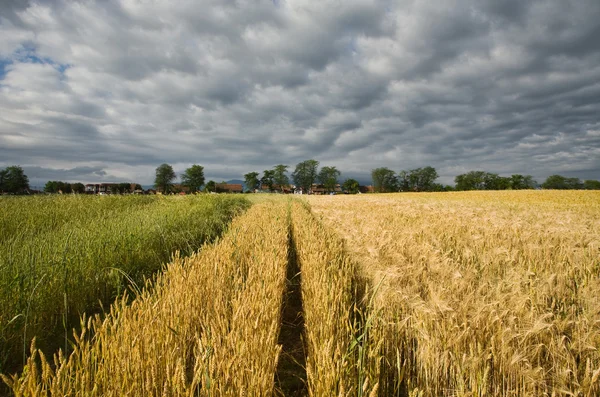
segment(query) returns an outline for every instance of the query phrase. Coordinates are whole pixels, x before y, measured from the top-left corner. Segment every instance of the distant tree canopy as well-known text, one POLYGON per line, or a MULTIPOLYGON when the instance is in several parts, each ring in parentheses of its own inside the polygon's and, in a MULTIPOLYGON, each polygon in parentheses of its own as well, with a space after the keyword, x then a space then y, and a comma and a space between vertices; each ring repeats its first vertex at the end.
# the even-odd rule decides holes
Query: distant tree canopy
POLYGON ((246 185, 246 189, 250 191, 253 191, 259 187, 259 177, 258 179, 259 173, 257 172, 251 172, 244 175, 245 185, 246 185))
POLYGON ((418 192, 423 191, 432 191, 439 190, 439 186, 435 185, 435 181, 438 177, 438 174, 435 168, 429 166, 422 168, 418 168, 406 171, 406 169, 398 173, 398 183, 400 191, 414 191, 418 192))
POLYGON ((287 165, 279 164, 274 167, 272 171, 273 171, 273 181, 276 186, 282 191, 289 186, 289 178, 287 175, 287 169, 290 167, 287 165))
POLYGON ((357 194, 359 191, 360 185, 358 181, 350 178, 345 181, 342 185, 343 190, 349 194, 357 194))
POLYGON ((76 183, 72 183, 70 186, 73 193, 81 194, 85 193, 85 185, 82 183, 78 182, 76 183))
POLYGON ((161 190, 164 193, 169 193, 173 185, 173 181, 176 179, 176 175, 171 165, 164 163, 156 168, 156 175, 154 185, 157 189, 161 190))
POLYGON ((510 178, 510 187, 514 190, 533 189, 537 186, 537 182, 533 178, 531 175, 512 174, 510 178))
POLYGON ((321 168, 320 172, 318 174, 318 179, 320 183, 324 185, 325 189, 329 192, 335 191, 336 186, 338 182, 338 178, 340 177, 341 173, 335 166, 326 166, 321 168))
POLYGON ((585 180, 584 183, 584 189, 589 190, 600 190, 600 181, 596 180, 585 180))
POLYGON ((120 194, 131 193, 131 183, 120 183, 114 185, 110 187, 110 192, 114 194, 120 194))
POLYGON ((44 192, 49 193, 56 193, 60 192, 65 193, 69 193, 71 192, 71 188, 70 184, 65 182, 59 181, 49 181, 45 184, 44 188, 44 192))
POLYGON ((485 176, 486 172, 482 171, 471 171, 467 173, 459 175, 455 177, 456 190, 485 190, 485 176))
MULTIPOLYGON (((541 186, 543 189, 548 189, 572 190, 577 189, 584 189, 586 185, 579 178, 571 177, 566 177, 559 175, 550 175, 546 180, 541 186)), ((593 186, 595 181, 587 181, 589 186, 593 186)))
MULTIPOLYGON (((44 187, 44 192, 49 193, 60 193, 67 194, 72 193, 81 194, 85 193, 85 185, 79 182, 73 183, 66 182, 60 181, 48 181, 44 187)), ((131 193, 132 183, 124 182, 125 183, 114 184, 110 186, 110 193, 114 194, 118 194, 131 193)), ((141 186, 136 183, 135 188, 141 190, 141 186)))
POLYGON ((533 189, 536 187, 537 183, 531 175, 525 175, 515 174, 509 177, 502 177, 495 173, 491 173, 483 171, 470 171, 470 172, 456 176, 455 178, 456 190, 501 190, 514 189, 518 190, 523 189, 533 189))
POLYGON ((263 176, 261 179, 261 184, 267 186, 267 187, 269 191, 273 191, 274 183, 274 171, 272 170, 266 170, 263 172, 263 176))
POLYGON ((0 192, 12 193, 15 194, 25 192, 29 189, 29 180, 27 176, 21 167, 16 165, 14 166, 10 166, 0 171, 0 192))
POLYGON ((205 182, 204 171, 204 167, 195 164, 188 168, 187 168, 181 176, 182 185, 188 187, 192 193, 196 192, 203 186, 205 182))
POLYGON ((297 164, 295 169, 292 175, 293 180, 297 187, 301 187, 304 192, 308 192, 317 179, 318 174, 317 170, 319 165, 319 162, 313 159, 309 159, 301 162, 297 164))
POLYGON ((216 182, 212 180, 208 181, 205 186, 205 191, 208 192, 215 192, 216 190, 216 182))
POLYGON ((385 167, 373 169, 371 173, 375 192, 379 193, 394 192, 398 191, 399 184, 398 179, 394 171, 390 169, 385 167))

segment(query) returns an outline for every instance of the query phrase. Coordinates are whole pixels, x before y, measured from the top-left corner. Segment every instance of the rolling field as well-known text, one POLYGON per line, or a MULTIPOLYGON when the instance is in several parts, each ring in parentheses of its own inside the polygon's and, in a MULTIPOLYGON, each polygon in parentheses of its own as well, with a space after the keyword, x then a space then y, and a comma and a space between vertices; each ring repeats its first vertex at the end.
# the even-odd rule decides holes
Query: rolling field
POLYGON ((178 256, 131 300, 126 295, 103 314, 82 317, 71 355, 58 354, 51 360, 32 344, 23 373, 2 377, 16 396, 420 396, 599 396, 600 387, 600 193, 589 192, 522 191, 303 197, 252 195, 253 207, 234 219, 224 235, 188 257, 178 256))

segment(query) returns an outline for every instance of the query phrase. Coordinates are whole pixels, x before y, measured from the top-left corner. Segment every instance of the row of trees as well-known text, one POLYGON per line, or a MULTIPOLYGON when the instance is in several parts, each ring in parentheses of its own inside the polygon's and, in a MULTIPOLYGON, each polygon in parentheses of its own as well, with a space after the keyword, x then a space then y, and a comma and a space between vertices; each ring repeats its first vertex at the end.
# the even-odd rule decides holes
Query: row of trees
MULTIPOLYGON (((71 194, 69 193, 81 194, 85 193, 85 185, 79 182, 75 183, 72 183, 60 181, 48 181, 44 187, 44 192, 49 193, 56 193, 71 194)), ((132 186, 134 190, 142 190, 142 186, 138 184, 126 183, 118 183, 110 186, 110 193, 115 194, 123 194, 132 192, 132 186)))
MULTIPOLYGON (((185 170, 181 176, 181 185, 187 187, 193 193, 200 190, 200 188, 205 184, 204 167, 195 164, 185 170)), ((169 193, 173 190, 174 182, 177 177, 171 165, 164 163, 156 168, 156 173, 154 187, 165 193, 169 193)), ((210 182, 214 185, 213 181, 210 182)))
MULTIPOLYGON (((299 162, 291 174, 291 179, 294 183, 297 189, 302 189, 303 192, 309 192, 315 182, 321 183, 327 192, 332 192, 336 189, 341 173, 335 166, 324 166, 319 170, 319 161, 312 159, 299 162)), ((258 172, 251 172, 244 175, 246 188, 251 191, 258 189, 264 186, 271 191, 282 191, 290 186, 290 176, 288 176, 288 170, 291 166, 280 164, 271 169, 263 171, 262 177, 258 172)), ((358 192, 358 182, 352 179, 348 179, 344 184, 355 192, 358 192)))
POLYGON ((596 180, 586 180, 582 181, 578 178, 570 178, 559 175, 553 175, 548 177, 541 187, 545 189, 563 189, 572 190, 577 189, 596 190, 600 190, 600 181, 596 180))
POLYGON ((438 177, 437 171, 431 165, 423 168, 418 168, 410 170, 403 170, 396 174, 394 171, 386 167, 373 169, 371 175, 375 192, 418 191, 416 192, 431 191, 437 191, 448 190, 444 186, 434 182, 438 177))
POLYGON ((76 193, 81 194, 85 193, 85 186, 81 183, 71 183, 59 181, 48 181, 44 187, 44 192, 49 193, 76 193))
MULTIPOLYGON (((426 167, 404 170, 397 173, 387 167, 374 168, 371 173, 375 192, 392 192, 405 191, 423 192, 457 190, 511 190, 533 189, 539 185, 531 175, 514 174, 508 177, 503 177, 498 174, 482 171, 472 171, 455 177, 455 187, 435 183, 439 176, 435 168, 430 166, 426 167)), ((288 187, 291 181, 305 192, 309 191, 315 182, 322 184, 326 191, 331 192, 336 189, 341 173, 335 166, 324 166, 319 170, 319 161, 312 159, 299 162, 288 176, 289 165, 279 164, 270 169, 263 171, 262 175, 254 171, 244 175, 246 188, 251 191, 265 186, 269 191, 282 191, 288 187)), ((600 181, 590 180, 582 181, 577 178, 569 178, 558 175, 551 175, 540 187, 547 189, 600 189, 600 181)), ((189 187, 191 191, 198 191, 204 184, 203 166, 194 165, 183 172, 182 179, 182 185, 189 187)), ((162 164, 157 170, 156 187, 162 187, 163 191, 169 192, 169 185, 176 177, 172 167, 167 164, 162 164)), ((354 179, 347 179, 342 185, 343 190, 352 193, 358 193, 360 184, 354 179)), ((206 187, 207 191, 215 191, 215 181, 210 181, 206 187)))
MULTIPOLYGON (((455 178, 456 190, 503 190, 510 189, 514 190, 531 189, 535 189, 538 185, 531 175, 514 174, 509 177, 502 177, 497 174, 480 171, 472 171, 468 173, 459 175, 455 178)), ((563 190, 568 189, 573 190, 577 189, 594 190, 600 190, 600 181, 596 180, 585 180, 583 181, 578 178, 566 177, 559 175, 551 175, 539 186, 544 189, 559 189, 563 190)))
MULTIPOLYGON (((531 175, 514 174, 509 177, 503 177, 496 174, 483 171, 472 171, 455 177, 455 187, 445 186, 435 182, 438 177, 437 171, 430 166, 397 172, 385 167, 373 169, 371 174, 375 192, 417 191, 476 190, 535 189, 538 185, 531 175)), ((296 187, 308 192, 314 183, 319 182, 329 193, 336 189, 341 173, 335 166, 324 166, 319 170, 319 161, 312 159, 299 162, 292 173, 288 175, 289 165, 280 164, 263 172, 262 176, 257 172, 251 172, 244 175, 246 188, 251 191, 265 185, 269 191, 282 191, 290 185, 290 176, 296 187)), ((29 190, 29 180, 20 166, 10 166, 0 170, 0 193, 21 193, 29 190)), ((600 190, 600 181, 566 177, 559 175, 551 175, 540 186, 545 189, 577 189, 600 190)), ((204 167, 194 164, 181 174, 181 185, 186 186, 192 192, 198 191, 205 184, 204 167)), ((176 175, 171 165, 162 163, 156 170, 155 187, 167 193, 172 191, 176 175)), ((81 183, 71 183, 59 181, 48 181, 43 190, 49 193, 84 193, 86 187, 81 183)), ((348 179, 341 185, 344 191, 356 194, 359 190, 359 183, 354 179, 348 179)), ((124 193, 129 191, 131 184, 122 183, 112 187, 113 193, 124 193)), ((217 184, 213 181, 209 181, 204 188, 208 191, 215 191, 217 184)), ((142 189, 138 184, 135 189, 142 189)))
POLYGON ((0 171, 0 193, 9 193, 16 194, 26 192, 29 188, 29 181, 23 170, 20 166, 10 166, 0 171))
POLYGON ((537 187, 537 183, 531 175, 514 174, 509 177, 503 177, 496 174, 483 171, 470 171, 470 172, 456 176, 455 179, 455 190, 505 190, 510 189, 514 190, 533 189, 537 187))

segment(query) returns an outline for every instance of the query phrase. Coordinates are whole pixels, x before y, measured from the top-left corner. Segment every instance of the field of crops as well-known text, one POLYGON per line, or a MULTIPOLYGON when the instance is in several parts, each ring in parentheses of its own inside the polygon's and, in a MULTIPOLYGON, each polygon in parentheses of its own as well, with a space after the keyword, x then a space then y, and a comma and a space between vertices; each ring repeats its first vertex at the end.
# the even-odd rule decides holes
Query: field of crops
POLYGON ((82 332, 76 334, 73 354, 48 358, 32 345, 25 372, 3 378, 16 396, 368 396, 600 396, 600 194, 591 192, 520 191, 334 196, 300 198, 253 196, 254 205, 232 222, 224 236, 188 257, 179 256, 131 299, 123 297, 106 313, 82 318, 82 332))
POLYGON ((0 373, 23 364, 32 337, 37 336, 38 345, 46 351, 54 351, 59 345, 69 350, 72 330, 84 312, 93 313, 108 305, 128 287, 144 283, 144 277, 149 277, 169 261, 176 250, 190 254, 203 244, 219 236, 233 217, 250 205, 246 200, 229 196, 192 196, 182 197, 138 196, 69 196, 0 197, 0 373))
POLYGON ((362 272, 377 289, 372 307, 371 354, 382 366, 372 369, 383 395, 448 396, 540 396, 544 395, 599 396, 600 389, 600 194, 593 192, 530 191, 526 192, 480 192, 323 197, 311 197, 310 204, 323 221, 345 239, 347 249, 361 266, 362 272))

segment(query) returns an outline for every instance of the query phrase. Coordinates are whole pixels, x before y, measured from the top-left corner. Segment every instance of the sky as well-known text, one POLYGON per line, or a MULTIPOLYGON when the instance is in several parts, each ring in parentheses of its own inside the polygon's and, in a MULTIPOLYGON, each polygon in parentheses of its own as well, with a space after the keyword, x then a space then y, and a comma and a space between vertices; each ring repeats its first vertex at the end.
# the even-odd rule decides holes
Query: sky
POLYGON ((372 168, 387 167, 397 171, 433 165, 444 183, 452 183, 455 176, 475 169, 507 175, 517 173, 533 175, 540 183, 551 173, 600 180, 600 0, 418 0, 270 0, 177 0, 0 0, 0 167, 22 165, 33 186, 51 180, 94 182, 134 182, 151 185, 159 164, 170 163, 178 174, 193 164, 204 165, 207 180, 243 179, 243 174, 285 164, 292 170, 298 162, 311 158, 342 171, 342 180, 351 176, 368 184, 372 168))

